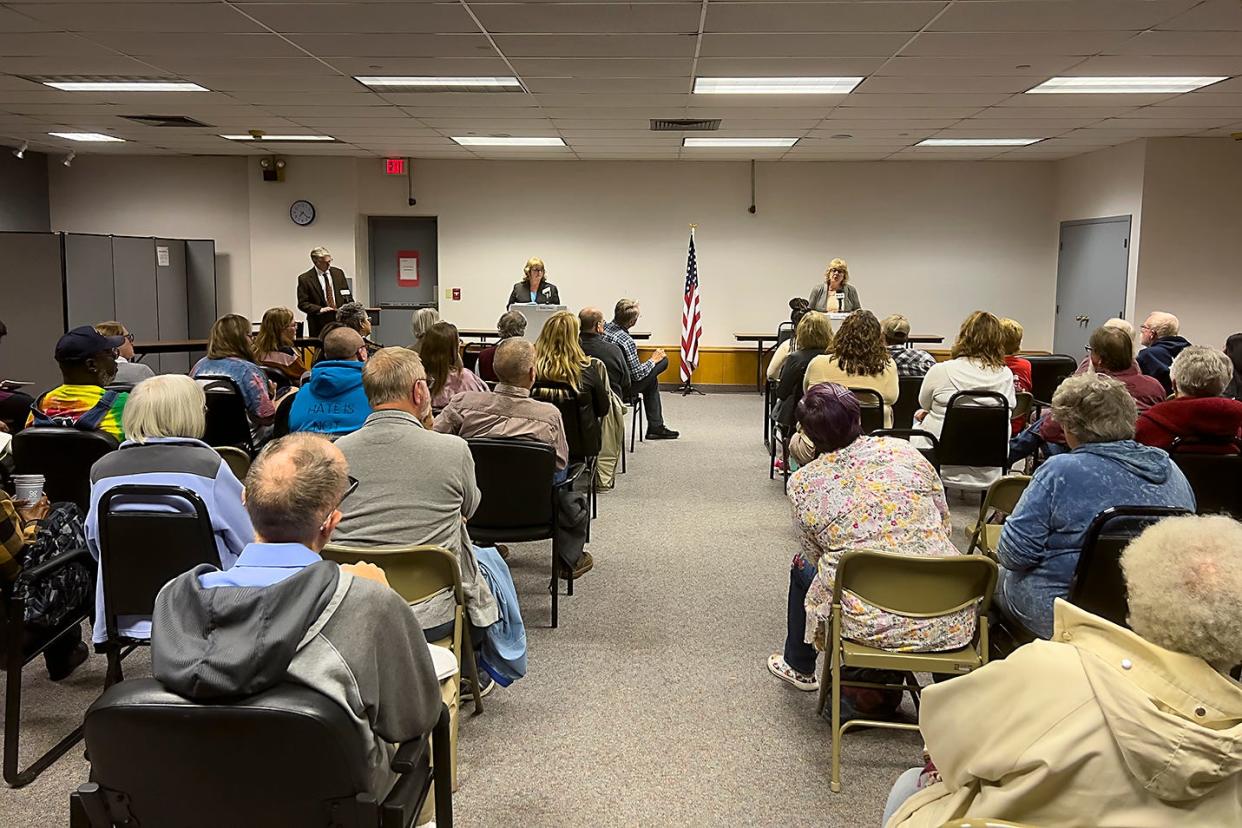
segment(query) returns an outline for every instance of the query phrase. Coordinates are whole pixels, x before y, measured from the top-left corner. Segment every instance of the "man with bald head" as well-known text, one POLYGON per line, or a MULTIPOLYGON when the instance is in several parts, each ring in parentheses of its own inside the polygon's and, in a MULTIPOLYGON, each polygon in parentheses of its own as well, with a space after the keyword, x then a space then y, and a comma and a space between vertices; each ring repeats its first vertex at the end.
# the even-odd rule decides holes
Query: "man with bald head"
POLYGON ((1166 394, 1171 394, 1173 389, 1170 377, 1170 369, 1174 358, 1191 343, 1179 334, 1180 326, 1178 318, 1169 312, 1153 311, 1141 327, 1141 340, 1144 347, 1137 356, 1137 362, 1143 373, 1158 380, 1165 389, 1166 394))
POLYGON ((348 434, 360 428, 371 411, 363 385, 363 367, 368 357, 367 347, 361 334, 349 327, 336 327, 326 334, 323 340, 323 359, 313 366, 310 378, 295 395, 289 418, 290 431, 306 431, 330 435, 348 434))
POLYGON ((587 356, 597 358, 606 367, 610 388, 621 400, 627 399, 629 387, 629 372, 624 355, 618 346, 604 337, 605 317, 600 308, 588 307, 579 311, 580 331, 580 345, 587 356))
POLYGON ((341 507, 353 492, 346 462, 340 450, 319 435, 295 434, 271 442, 253 463, 245 481, 244 502, 255 530, 255 541, 245 547, 233 567, 224 572, 204 563, 166 583, 156 600, 151 639, 153 675, 170 691, 201 702, 252 695, 289 680, 310 687, 342 706, 365 741, 369 792, 382 801, 396 779, 389 767, 397 744, 429 734, 441 714, 442 696, 422 628, 406 601, 388 586, 382 571, 370 564, 340 566, 319 556, 341 519, 341 507))

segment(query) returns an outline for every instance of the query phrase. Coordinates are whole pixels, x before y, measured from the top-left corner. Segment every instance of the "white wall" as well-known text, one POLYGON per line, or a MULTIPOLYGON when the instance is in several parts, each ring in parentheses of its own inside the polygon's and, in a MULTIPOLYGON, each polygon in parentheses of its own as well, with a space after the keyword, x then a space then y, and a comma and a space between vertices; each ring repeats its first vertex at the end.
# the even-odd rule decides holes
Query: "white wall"
POLYGON ((1242 331, 1242 301, 1238 288, 1242 285, 1242 143, 1227 139, 1164 138, 1148 140, 1143 200, 1143 242, 1138 279, 1137 306, 1139 318, 1156 309, 1172 312, 1182 321, 1182 333, 1193 342, 1220 348, 1228 335, 1242 331))

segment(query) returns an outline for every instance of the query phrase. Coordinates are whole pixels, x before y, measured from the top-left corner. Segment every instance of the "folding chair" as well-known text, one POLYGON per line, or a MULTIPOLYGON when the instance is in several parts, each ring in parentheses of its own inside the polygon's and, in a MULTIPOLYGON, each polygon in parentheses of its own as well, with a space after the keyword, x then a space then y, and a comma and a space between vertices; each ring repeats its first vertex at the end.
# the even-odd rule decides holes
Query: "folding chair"
POLYGON ((830 645, 824 659, 818 704, 819 713, 830 698, 832 703, 832 758, 830 788, 839 793, 841 738, 848 729, 864 726, 917 731, 918 725, 856 718, 842 725, 840 707, 842 685, 908 691, 918 707, 920 687, 910 675, 902 685, 841 680, 841 670, 846 667, 958 675, 980 668, 988 661, 988 623, 986 614, 997 582, 997 564, 982 556, 923 557, 856 549, 843 555, 838 563, 834 585, 830 645), (912 653, 887 651, 846 640, 842 636, 842 593, 847 590, 868 604, 884 610, 915 618, 937 617, 974 606, 976 614, 976 632, 970 644, 947 652, 912 653))
POLYGON ((973 554, 977 548, 989 557, 995 560, 997 556, 996 551, 1003 523, 989 523, 990 515, 999 514, 1003 519, 1014 512, 1023 492, 1032 478, 1026 475, 1008 475, 995 481, 990 485, 980 506, 977 520, 965 526, 965 531, 969 541, 967 554, 973 554))
POLYGON ((1009 471, 1009 440, 1011 431, 1008 401, 1004 395, 993 391, 965 390, 954 393, 948 402, 939 440, 939 459, 942 466, 950 465, 983 468, 999 467, 1003 474, 1009 471))
POLYGON ((1195 445, 1175 442, 1170 452, 1171 458, 1187 478, 1195 495, 1198 514, 1226 514, 1237 520, 1242 520, 1242 454, 1211 454, 1194 451, 1195 445))
POLYGON ((892 406, 893 418, 893 429, 910 429, 915 427, 914 414, 919 408, 919 394, 924 378, 920 376, 900 376, 898 380, 899 386, 899 392, 897 400, 892 406))
POLYGON ((862 430, 865 435, 885 427, 884 421, 885 405, 882 396, 876 391, 872 389, 849 387, 848 390, 859 400, 862 430))
POLYGON ((289 423, 292 406, 298 390, 295 390, 283 396, 276 407, 275 417, 273 429, 273 438, 277 438, 285 436, 290 433, 290 428, 289 423))
POLYGON ((244 481, 251 464, 251 456, 241 449, 233 446, 222 446, 213 448, 222 458, 239 481, 244 481))
POLYGON ((249 418, 244 398, 236 383, 229 377, 201 377, 195 379, 202 387, 206 397, 206 430, 203 440, 213 446, 235 446, 245 451, 251 456, 255 454, 249 418))
POLYGON ((539 381, 531 389, 531 398, 555 405, 561 413, 568 451, 568 458, 571 463, 583 463, 589 478, 589 496, 591 501, 592 517, 597 516, 597 494, 595 486, 595 469, 602 446, 602 429, 600 420, 595 415, 589 395, 580 393, 567 383, 539 381))
POLYGON ((1050 405, 1054 393, 1062 381, 1072 375, 1077 370, 1078 362, 1074 357, 1063 354, 1053 354, 1049 355, 1028 355, 1024 357, 1030 362, 1032 370, 1032 394, 1034 404, 1037 410, 1050 405))
POLYGON ((871 432, 869 436, 876 437, 884 436, 907 440, 913 444, 916 439, 927 443, 926 446, 915 445, 916 449, 925 457, 939 475, 940 471, 940 464, 938 456, 938 440, 932 433, 919 429, 881 429, 871 432))

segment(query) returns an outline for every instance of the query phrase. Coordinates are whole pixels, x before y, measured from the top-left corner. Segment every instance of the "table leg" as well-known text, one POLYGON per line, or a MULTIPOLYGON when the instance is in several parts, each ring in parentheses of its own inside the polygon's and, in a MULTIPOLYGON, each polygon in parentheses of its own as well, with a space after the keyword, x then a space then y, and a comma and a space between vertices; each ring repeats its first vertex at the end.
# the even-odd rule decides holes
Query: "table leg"
POLYGON ((757 391, 762 394, 763 392, 763 372, 762 363, 763 347, 764 341, 760 338, 757 342, 757 366, 756 375, 757 391))

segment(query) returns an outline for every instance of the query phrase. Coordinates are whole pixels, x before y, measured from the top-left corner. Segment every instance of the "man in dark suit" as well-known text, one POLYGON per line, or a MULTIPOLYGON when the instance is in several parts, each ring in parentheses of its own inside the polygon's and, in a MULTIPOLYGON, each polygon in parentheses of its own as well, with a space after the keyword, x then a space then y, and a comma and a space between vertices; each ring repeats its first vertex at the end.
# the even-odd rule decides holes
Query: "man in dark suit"
POLYGON ((611 389, 620 399, 625 400, 629 394, 629 374, 624 355, 618 346, 603 337, 604 316, 601 310, 589 306, 579 312, 580 330, 580 345, 586 355, 600 360, 606 368, 611 389))
POLYGON ((343 271, 339 268, 331 267, 332 257, 327 248, 317 247, 310 252, 313 267, 298 277, 297 308, 307 315, 307 328, 309 337, 318 337, 323 326, 335 319, 336 309, 343 304, 354 301, 343 271))

